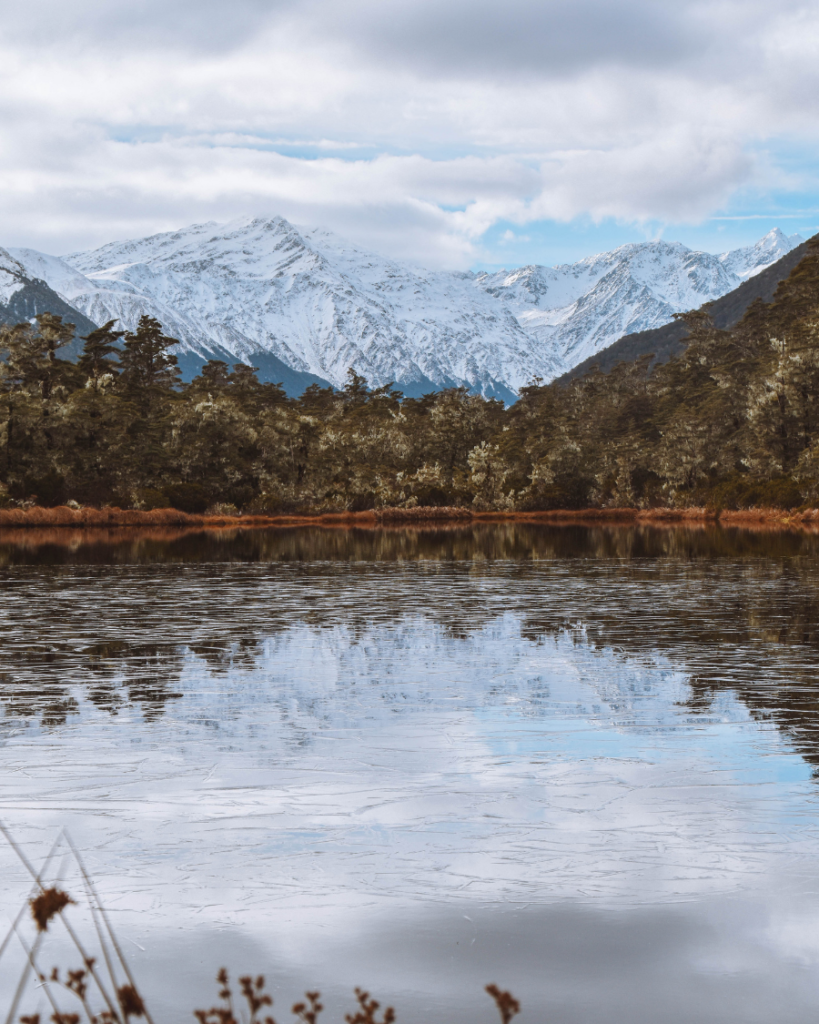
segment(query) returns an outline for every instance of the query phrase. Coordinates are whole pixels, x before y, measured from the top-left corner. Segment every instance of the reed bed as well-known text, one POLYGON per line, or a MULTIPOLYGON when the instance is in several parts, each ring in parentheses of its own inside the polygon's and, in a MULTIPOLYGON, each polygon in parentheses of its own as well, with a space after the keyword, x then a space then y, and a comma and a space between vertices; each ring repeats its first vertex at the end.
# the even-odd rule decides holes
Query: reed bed
MULTIPOLYGON (((377 522, 380 511, 334 512, 311 515, 203 514, 188 513, 172 508, 165 508, 149 510, 123 509, 116 507, 97 508, 89 507, 74 508, 67 506, 47 507, 34 506, 27 508, 0 508, 0 528, 95 528, 118 527, 239 527, 277 525, 336 524, 342 525, 371 524, 377 522)), ((452 518, 452 516, 432 516, 432 518, 452 518)), ((470 518, 468 513, 457 518, 470 518)))
POLYGON ((228 525, 238 522, 245 524, 266 521, 266 517, 255 517, 211 516, 187 513, 171 508, 149 510, 122 509, 115 507, 98 509, 89 507, 75 509, 67 506, 48 508, 35 506, 28 508, 14 508, 0 509, 0 527, 5 528, 72 528, 127 526, 158 527, 189 526, 210 524, 217 525, 228 525))
MULTIPOLYGON (((6 1016, 4 1024, 131 1024, 132 1019, 156 1024, 143 994, 134 978, 100 897, 78 851, 67 832, 61 830, 39 870, 34 867, 7 827, 0 821, 0 832, 31 878, 30 893, 18 909, 0 943, 0 962, 16 941, 23 952, 23 963, 6 1016), (51 931, 62 928, 67 936, 78 966, 45 968, 44 946, 51 931), (69 894, 63 887, 64 854, 68 854, 77 872, 78 891, 69 894), (85 909, 85 924, 91 923, 90 938, 71 918, 71 908, 85 909), (25 1002, 34 998, 47 1004, 45 1021, 38 1007, 25 1013, 25 1002), (63 866, 58 873, 53 866, 62 860, 63 866)), ((235 994, 226 967, 216 974, 217 1004, 207 1009, 192 1009, 191 1014, 198 1024, 277 1024, 272 1014, 273 1001, 262 975, 243 974, 238 980, 239 990, 235 994)), ((344 1017, 346 1024, 396 1024, 396 1010, 391 1006, 384 1007, 363 988, 354 988, 354 1009, 344 1017)), ((319 991, 308 991, 290 1009, 296 1024, 316 1024, 324 1009, 319 991)), ((497 1009, 502 1024, 509 1024, 521 1007, 511 993, 491 984, 484 987, 497 1009)))

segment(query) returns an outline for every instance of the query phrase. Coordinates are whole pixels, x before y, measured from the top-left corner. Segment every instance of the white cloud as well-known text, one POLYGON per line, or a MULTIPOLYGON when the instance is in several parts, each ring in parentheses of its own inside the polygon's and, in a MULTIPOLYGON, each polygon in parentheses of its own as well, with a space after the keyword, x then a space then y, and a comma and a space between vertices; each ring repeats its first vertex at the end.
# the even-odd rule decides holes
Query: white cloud
POLYGON ((739 187, 785 180, 764 145, 784 133, 797 142, 815 132, 817 115, 808 99, 816 91, 819 12, 789 0, 775 7, 752 0, 658 5, 651 0, 512 0, 502 8, 486 0, 455 0, 446 6, 427 0, 358 0, 342 5, 324 0, 238 0, 227 8, 213 1, 126 4, 120 0, 32 0, 9 11, 0 32, 0 197, 4 242, 65 250, 203 220, 270 211, 309 224, 321 223, 385 251, 431 263, 463 266, 473 260, 481 234, 501 219, 521 225, 543 218, 566 220, 579 215, 628 221, 696 222, 724 204, 739 187))

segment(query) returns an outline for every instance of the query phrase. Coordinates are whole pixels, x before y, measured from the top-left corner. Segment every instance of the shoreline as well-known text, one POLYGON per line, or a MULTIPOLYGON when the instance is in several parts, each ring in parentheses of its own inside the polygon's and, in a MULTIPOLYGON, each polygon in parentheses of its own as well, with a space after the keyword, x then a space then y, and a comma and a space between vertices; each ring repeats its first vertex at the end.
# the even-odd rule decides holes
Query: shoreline
POLYGON ((437 524, 460 524, 502 522, 558 524, 667 525, 692 523, 742 527, 747 526, 803 529, 819 527, 819 508, 800 510, 761 508, 742 510, 718 510, 701 507, 640 509, 634 508, 592 508, 579 510, 519 511, 478 511, 455 507, 384 508, 359 512, 230 516, 186 513, 172 508, 147 511, 112 508, 87 508, 75 509, 65 506, 50 508, 35 506, 28 509, 0 509, 0 529, 74 528, 179 527, 212 529, 317 526, 342 528, 365 527, 433 526, 437 524))

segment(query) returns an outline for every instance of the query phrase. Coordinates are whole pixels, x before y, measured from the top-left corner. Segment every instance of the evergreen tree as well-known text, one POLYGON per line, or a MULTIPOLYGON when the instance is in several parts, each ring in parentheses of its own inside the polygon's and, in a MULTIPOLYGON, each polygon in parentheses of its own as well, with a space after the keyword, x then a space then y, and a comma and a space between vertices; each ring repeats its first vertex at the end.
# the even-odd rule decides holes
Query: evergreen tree
POLYGON ((227 364, 220 360, 209 360, 203 366, 198 376, 194 378, 189 387, 191 391, 217 395, 226 391, 231 386, 231 376, 227 364))
POLYGON ((136 401, 145 414, 156 399, 173 391, 179 383, 181 377, 177 357, 168 350, 178 343, 177 339, 165 335, 159 322, 150 316, 142 315, 135 332, 127 332, 124 336, 123 350, 120 359, 122 369, 120 381, 125 393, 136 401))
POLYGON ((29 323, 22 323, 4 329, 2 347, 7 353, 6 377, 17 380, 23 389, 38 391, 43 402, 48 402, 54 389, 59 383, 68 382, 75 372, 74 365, 57 357, 57 351, 73 340, 75 326, 70 323, 64 323, 61 317, 50 313, 44 313, 35 317, 36 327, 29 323))
POLYGON ((78 362, 78 368, 85 377, 96 380, 106 375, 117 376, 119 371, 119 360, 112 355, 119 352, 118 340, 123 337, 125 332, 113 330, 113 325, 118 321, 110 320, 102 326, 83 338, 85 344, 80 358, 78 362))
POLYGON ((346 403, 350 405, 355 406, 365 403, 369 394, 368 382, 365 377, 361 376, 351 367, 347 370, 347 380, 342 392, 346 403))

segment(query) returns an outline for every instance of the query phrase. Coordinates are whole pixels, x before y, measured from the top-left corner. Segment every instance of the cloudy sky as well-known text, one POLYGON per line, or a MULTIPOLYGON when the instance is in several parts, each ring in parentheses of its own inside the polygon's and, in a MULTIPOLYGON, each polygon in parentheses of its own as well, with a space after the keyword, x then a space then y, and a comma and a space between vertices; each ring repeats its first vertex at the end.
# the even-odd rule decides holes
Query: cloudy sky
POLYGON ((25 245, 59 253, 208 220, 276 212, 297 223, 326 226, 380 251, 435 266, 474 267, 571 260, 624 242, 660 236, 716 252, 752 241, 774 226, 804 235, 819 230, 819 105, 819 5, 789 0, 372 0, 31 0, 4 6, 0 38, 0 245, 25 245))

